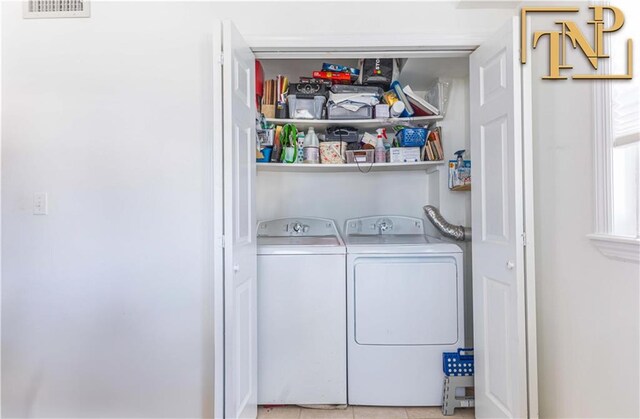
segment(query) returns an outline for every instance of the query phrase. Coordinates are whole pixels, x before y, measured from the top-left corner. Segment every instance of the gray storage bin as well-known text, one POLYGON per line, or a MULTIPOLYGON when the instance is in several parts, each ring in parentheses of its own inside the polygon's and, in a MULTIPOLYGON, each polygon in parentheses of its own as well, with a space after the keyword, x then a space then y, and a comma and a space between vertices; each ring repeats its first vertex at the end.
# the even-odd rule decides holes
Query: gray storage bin
POLYGON ((326 100, 326 97, 322 96, 316 96, 312 98, 299 98, 294 95, 288 95, 289 118, 294 119, 322 119, 322 112, 324 108, 326 100))
POLYGON ((368 105, 363 106, 354 112, 342 107, 335 104, 329 104, 327 107, 327 111, 328 119, 338 120, 363 119, 372 119, 373 113, 373 107, 368 105))
POLYGON ((333 126, 326 129, 326 141, 340 141, 348 143, 356 143, 360 140, 360 135, 357 129, 352 127, 333 126))

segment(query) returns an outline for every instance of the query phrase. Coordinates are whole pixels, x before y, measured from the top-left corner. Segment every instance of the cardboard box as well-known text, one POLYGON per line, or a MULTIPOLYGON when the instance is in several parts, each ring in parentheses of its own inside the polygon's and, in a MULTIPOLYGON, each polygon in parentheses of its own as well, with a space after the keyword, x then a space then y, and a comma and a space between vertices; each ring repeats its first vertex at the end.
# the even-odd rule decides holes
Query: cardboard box
POLYGON ((326 79, 330 80, 334 83, 345 83, 347 84, 351 82, 351 75, 348 73, 339 72, 319 71, 314 71, 312 74, 313 78, 326 79))
POLYGON ((389 162, 393 163, 420 162, 420 147, 392 147, 390 150, 390 157, 389 162))
POLYGON ((374 113, 375 118, 389 118, 390 116, 389 105, 385 104, 379 104, 375 106, 374 113))

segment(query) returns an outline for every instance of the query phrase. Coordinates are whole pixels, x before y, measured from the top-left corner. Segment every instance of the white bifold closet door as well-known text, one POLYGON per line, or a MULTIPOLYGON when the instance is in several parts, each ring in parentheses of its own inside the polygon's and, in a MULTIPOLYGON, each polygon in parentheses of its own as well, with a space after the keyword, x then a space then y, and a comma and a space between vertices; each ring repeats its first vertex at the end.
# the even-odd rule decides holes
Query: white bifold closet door
MULTIPOLYGON (((526 280, 534 280, 525 276, 525 188, 532 188, 531 178, 524 179, 523 141, 523 112, 521 66, 519 60, 519 23, 516 18, 470 55, 470 116, 472 164, 473 296, 476 416, 480 418, 521 418, 537 415, 537 407, 528 406, 528 399, 537 400, 535 380, 529 380, 528 368, 537 368, 528 360, 527 333, 526 280)), ((530 334, 531 343, 535 345, 535 334, 530 334)))
POLYGON ((217 277, 215 281, 216 303, 216 360, 215 407, 216 417, 237 418, 255 418, 257 414, 257 278, 255 187, 256 168, 255 161, 255 56, 235 27, 230 21, 214 23, 214 144, 213 148, 214 174, 214 199, 220 203, 215 205, 216 210, 224 209, 222 216, 212 214, 216 221, 219 241, 214 261, 222 265, 222 269, 216 269, 217 277), (224 378, 219 380, 221 367, 224 372, 224 378), (219 339, 225 341, 221 347, 219 339))

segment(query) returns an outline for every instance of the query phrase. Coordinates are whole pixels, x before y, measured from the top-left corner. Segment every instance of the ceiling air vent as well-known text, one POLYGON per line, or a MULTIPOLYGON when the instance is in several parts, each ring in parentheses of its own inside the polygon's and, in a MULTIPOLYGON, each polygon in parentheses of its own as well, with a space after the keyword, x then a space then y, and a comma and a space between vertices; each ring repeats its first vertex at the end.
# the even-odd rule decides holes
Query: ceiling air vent
POLYGON ((90 7, 89 0, 26 0, 24 3, 24 18, 65 18, 90 17, 90 7))

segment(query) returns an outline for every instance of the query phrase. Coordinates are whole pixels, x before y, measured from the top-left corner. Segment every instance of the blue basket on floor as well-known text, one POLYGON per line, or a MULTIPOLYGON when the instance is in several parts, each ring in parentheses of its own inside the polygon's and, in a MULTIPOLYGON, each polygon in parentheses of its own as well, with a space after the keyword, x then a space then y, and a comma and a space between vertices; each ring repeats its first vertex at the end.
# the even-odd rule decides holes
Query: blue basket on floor
POLYGON ((455 352, 443 352, 443 371, 446 376, 474 376, 474 361, 473 348, 460 348, 455 352))
POLYGON ((424 128, 404 128, 397 133, 396 136, 401 147, 423 147, 426 143, 427 138, 428 130, 424 128))

